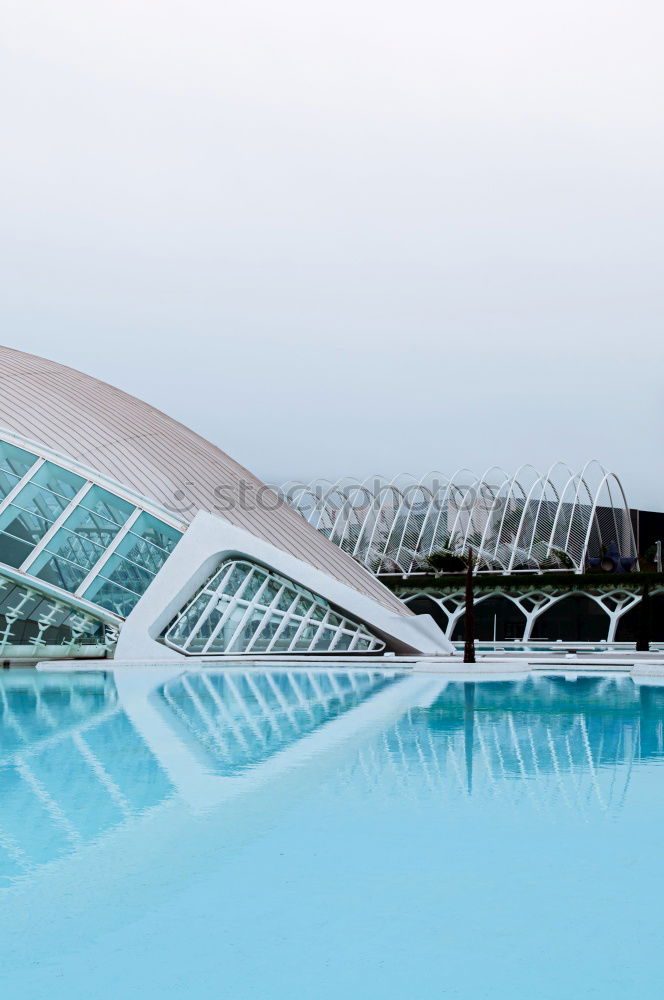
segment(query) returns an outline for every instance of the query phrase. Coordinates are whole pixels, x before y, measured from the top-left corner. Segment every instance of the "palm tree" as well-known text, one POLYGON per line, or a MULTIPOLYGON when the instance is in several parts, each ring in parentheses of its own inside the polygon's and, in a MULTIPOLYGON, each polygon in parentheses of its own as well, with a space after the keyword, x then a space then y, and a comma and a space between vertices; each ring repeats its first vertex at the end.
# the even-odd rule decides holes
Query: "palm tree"
POLYGON ((465 630, 464 663, 476 663, 474 637, 474 592, 473 569, 473 551, 471 547, 468 551, 466 574, 465 601, 465 630))

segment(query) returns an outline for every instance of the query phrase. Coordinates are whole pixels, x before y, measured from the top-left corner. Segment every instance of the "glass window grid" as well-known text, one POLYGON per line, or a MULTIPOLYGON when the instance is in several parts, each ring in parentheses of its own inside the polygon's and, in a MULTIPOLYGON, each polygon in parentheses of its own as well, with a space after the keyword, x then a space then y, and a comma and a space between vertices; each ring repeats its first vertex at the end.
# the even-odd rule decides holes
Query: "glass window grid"
MULTIPOLYGON (((149 540, 143 538, 132 530, 134 525, 117 542, 117 544, 113 549, 107 550, 103 563, 86 589, 85 596, 89 599, 93 599, 89 594, 94 590, 96 581, 102 580, 136 598, 135 603, 145 590, 168 557, 169 553, 149 540), (120 552, 120 548, 128 537, 130 536, 143 546, 147 546, 149 550, 154 549, 156 553, 163 554, 163 559, 159 559, 159 566, 155 570, 139 563, 120 552), (121 568, 123 563, 130 567, 135 567, 138 575, 143 574, 150 578, 143 589, 134 589, 112 578, 112 574, 117 575, 117 570, 121 568), (108 566, 113 563, 113 570, 109 575, 108 566)), ((118 605, 110 606, 103 604, 107 609, 119 613, 117 609, 118 605)), ((141 519, 139 515, 135 524, 141 519)))
POLYGON ((30 484, 62 498, 68 503, 75 497, 86 484, 86 480, 82 477, 49 461, 45 461, 30 478, 30 484))
POLYGON ((121 528, 137 509, 135 505, 115 495, 94 483, 81 500, 78 506, 103 519, 121 528), (105 513, 100 508, 103 504, 109 513, 105 513), (111 516, 117 507, 117 516, 111 516))
MULTIPOLYGON (((75 592, 87 574, 88 570, 81 575, 82 564, 62 554, 57 545, 57 540, 79 539, 83 547, 97 544, 66 527, 78 516, 81 505, 93 488, 93 484, 82 481, 82 485, 71 500, 40 487, 41 492, 50 493, 63 501, 64 505, 57 516, 51 520, 48 529, 44 532, 22 564, 22 570, 41 577, 71 592, 75 592), (56 569, 59 562, 63 562, 65 571, 68 565, 73 567, 70 584, 66 586, 63 582, 57 582, 57 572, 56 579, 42 572, 50 562, 52 571, 56 569), (44 541, 45 536, 52 530, 55 525, 57 529, 49 539, 44 541), (44 558, 44 553, 48 553, 52 559, 44 558), (78 496, 78 501, 72 509, 70 508, 78 496), (40 572, 36 573, 37 568, 40 572)), ((104 548, 100 546, 99 556, 95 563, 103 556, 104 548)), ((31 480, 27 487, 34 485, 31 480)), ((43 464, 38 471, 44 468, 43 464)))
MULTIPOLYGON (((23 490, 5 508, 3 512, 2 520, 4 520, 4 514, 11 510, 18 511, 40 518, 46 521, 50 524, 54 523, 61 515, 68 505, 68 502, 63 504, 57 503, 55 510, 46 508, 42 505, 44 501, 49 499, 42 494, 49 494, 49 492, 37 488, 25 497, 35 500, 33 507, 27 506, 25 498, 23 503, 16 502, 23 496, 23 490)), ((62 499, 53 494, 49 495, 56 497, 58 502, 62 499)), ((28 484, 24 489, 29 489, 32 484, 28 484)))
POLYGON ((92 603, 104 608, 122 618, 126 618, 133 609, 141 596, 130 591, 121 585, 102 576, 97 574, 87 588, 83 596, 92 603))
MULTIPOLYGON (((17 508, 11 503, 4 511, 13 511, 18 510, 22 511, 6 523, 13 526, 15 522, 19 522, 29 533, 35 530, 41 530, 41 525, 38 523, 33 524, 33 529, 29 528, 31 518, 36 522, 44 522, 44 530, 38 535, 37 539, 31 542, 32 545, 36 545, 50 528, 53 522, 33 512, 17 508), (27 515, 25 522, 20 515, 27 515)), ((5 534, 23 541, 29 541, 29 537, 17 534, 17 529, 9 532, 5 526, 0 529, 5 534)))
POLYGON ((349 652, 375 652, 384 649, 384 643, 372 635, 360 624, 334 611, 325 600, 290 580, 245 560, 228 560, 221 567, 165 631, 163 638, 167 644, 187 654, 231 654, 300 652, 307 653, 332 652, 337 649, 349 652))
POLYGON ((47 558, 40 562, 41 556, 37 559, 32 575, 71 593, 75 593, 87 574, 86 570, 79 565, 63 557, 46 552, 47 558))
POLYGON ((47 543, 31 564, 31 572, 35 572, 46 561, 44 557, 48 555, 55 555, 68 561, 84 569, 88 572, 94 567, 105 552, 107 547, 95 542, 62 525, 47 543))
POLYGON ((99 605, 117 614, 120 602, 124 608, 135 604, 166 560, 182 535, 177 529, 132 503, 91 481, 70 513, 59 523, 72 501, 86 484, 86 480, 75 473, 0 441, 0 472, 16 480, 12 487, 29 476, 9 503, 4 503, 12 490, 4 493, 0 485, 0 519, 10 511, 16 515, 8 520, 10 525, 24 514, 31 519, 25 527, 28 538, 0 528, 0 544, 3 536, 17 544, 20 558, 13 558, 12 565, 29 574, 56 572, 60 567, 67 572, 71 569, 69 589, 63 586, 64 581, 54 584, 77 595, 88 596, 99 577, 102 584, 96 590, 104 590, 104 584, 128 596, 121 601, 107 600, 99 605), (117 575, 123 563, 134 573, 134 590, 107 578, 103 571, 125 539, 130 539, 125 543, 135 558, 119 553, 111 575, 117 575), (88 532, 69 528, 69 524, 80 518, 81 511, 86 511, 98 525, 101 538, 106 524, 110 537, 106 544, 86 536, 96 532, 92 523, 88 532), (93 563, 72 559, 76 541, 92 555, 98 547, 98 557, 93 563), (5 448, 26 456, 21 465, 8 465, 5 448), (44 539, 55 524, 58 528, 44 544, 44 539), (16 474, 23 466, 25 470, 20 477, 16 474), (23 496, 23 504, 14 503, 23 496), (32 509, 27 504, 34 500, 32 509))

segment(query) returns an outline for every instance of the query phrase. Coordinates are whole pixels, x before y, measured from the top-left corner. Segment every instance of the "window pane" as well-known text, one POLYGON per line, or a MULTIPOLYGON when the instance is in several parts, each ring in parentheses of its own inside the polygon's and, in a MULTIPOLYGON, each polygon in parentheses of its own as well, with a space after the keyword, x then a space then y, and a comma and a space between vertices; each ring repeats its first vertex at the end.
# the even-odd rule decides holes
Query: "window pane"
POLYGON ((230 596, 236 594, 239 588, 243 585, 246 578, 250 571, 250 567, 245 564, 236 564, 233 569, 229 577, 224 584, 223 591, 225 595, 230 596))
POLYGON ((17 495, 13 501, 17 506, 33 512, 53 522, 65 509, 69 501, 47 490, 41 488, 31 482, 24 487, 17 495))
POLYGON ((37 456, 23 450, 4 441, 0 441, 0 469, 11 472, 20 478, 32 467, 37 460, 37 456))
POLYGON ((236 606, 231 612, 228 618, 213 641, 210 647, 210 652, 214 651, 218 652, 227 650, 229 644, 236 629, 240 623, 246 611, 246 607, 242 606, 236 606))
POLYGON ((178 622, 176 626, 169 635, 175 642, 181 643, 185 641, 192 630, 205 610, 209 602, 209 597, 206 593, 198 597, 178 622))
POLYGON ((42 617, 47 617, 52 625, 61 625, 71 614, 71 609, 65 606, 59 605, 53 600, 41 600, 30 615, 33 620, 38 620, 42 617))
POLYGON ((64 526, 78 535, 92 543, 107 548, 112 542, 119 530, 119 526, 103 517, 86 509, 81 506, 76 508, 65 522, 64 526))
POLYGON ((260 571, 255 571, 247 581, 246 585, 242 591, 241 596, 242 600, 251 601, 255 597, 261 587, 266 580, 267 574, 263 573, 260 571))
POLYGON ((51 527, 51 521, 20 509, 10 504, 0 517, 0 529, 16 537, 30 542, 31 546, 37 543, 51 527))
POLYGON ((310 623, 304 628, 297 641, 295 649, 299 651, 306 651, 313 641, 318 631, 319 625, 315 623, 310 623))
MULTIPOLYGON (((82 567, 88 572, 103 555, 104 549, 62 527, 47 544, 47 550, 51 553, 62 557, 82 567)), ((30 572, 35 572, 42 556, 40 554, 34 566, 30 566, 30 572)))
POLYGON ((268 612, 262 609, 254 608, 249 617, 244 623, 240 631, 236 637, 229 650, 241 652, 245 651, 256 633, 259 629, 268 612))
MULTIPOLYGON (((296 598, 296 592, 286 587, 277 604, 277 608, 280 610, 287 611, 296 598)), ((311 602, 307 602, 307 606, 309 607, 311 602)))
POLYGON ((10 566, 17 568, 26 560, 33 548, 32 544, 22 541, 3 533, 0 533, 0 561, 10 566))
POLYGON ((342 633, 340 636, 338 641, 335 646, 335 650, 347 650, 349 647, 353 637, 350 633, 342 633))
POLYGON ((84 484, 85 480, 79 476, 48 462, 41 466, 31 481, 32 482, 64 497, 71 500, 84 484))
POLYGON ((4 499, 16 485, 19 480, 19 477, 11 474, 3 470, 0 470, 0 499, 4 499))
POLYGON ((128 532, 117 547, 117 552, 140 565, 152 575, 156 574, 169 556, 166 552, 152 544, 136 536, 132 532, 128 532))
POLYGON ((280 582, 273 579, 269 581, 263 596, 263 602, 270 605, 279 592, 281 587, 280 582))
MULTIPOLYGON (((202 650, 205 644, 210 638, 213 632, 221 618, 225 609, 223 605, 221 608, 213 607, 209 614, 204 620, 196 633, 196 639, 199 644, 196 651, 202 650)), ((197 624, 194 620, 193 625, 197 624)))
POLYGON ((82 506, 122 526, 135 509, 133 505, 98 486, 93 486, 80 502, 82 506))
POLYGON ((319 636, 314 646, 314 651, 323 651, 329 649, 336 635, 335 631, 328 629, 323 629, 322 633, 319 636))
POLYGON ((298 602, 294 609, 293 613, 304 617, 311 607, 312 602, 311 598, 306 597, 300 597, 298 602))
POLYGON ((286 624, 277 639, 273 648, 274 651, 284 651, 288 650, 296 635, 301 623, 298 621, 291 621, 286 624))
POLYGON ((167 525, 151 515, 143 512, 131 528, 132 533, 141 537, 160 547, 170 554, 181 537, 181 532, 167 525))
POLYGON ((127 591, 116 584, 97 577, 86 591, 84 596, 88 600, 122 617, 127 617, 137 602, 138 596, 127 591))
POLYGON ((117 555, 113 555, 103 566, 101 571, 104 577, 139 595, 143 593, 152 581, 153 575, 130 562, 121 558, 117 555))
POLYGON ((40 556, 39 562, 44 564, 36 571, 31 567, 32 575, 71 592, 75 591, 82 582, 87 574, 86 570, 54 555, 45 553, 40 556))
POLYGON ((271 641, 279 626, 283 620, 283 616, 272 613, 257 637, 251 651, 262 652, 266 651, 271 641))
POLYGON ((207 640, 199 633, 196 634, 187 647, 187 651, 190 653, 199 653, 203 652, 204 647, 207 640))

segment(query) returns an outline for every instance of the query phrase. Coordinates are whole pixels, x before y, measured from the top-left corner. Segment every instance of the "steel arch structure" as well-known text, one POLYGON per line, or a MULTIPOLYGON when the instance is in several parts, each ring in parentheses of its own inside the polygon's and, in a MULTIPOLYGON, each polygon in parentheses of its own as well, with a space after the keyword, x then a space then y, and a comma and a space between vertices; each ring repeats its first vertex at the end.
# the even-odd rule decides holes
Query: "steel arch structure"
POLYGON ((602 554, 603 548, 615 544, 622 556, 633 558, 637 553, 629 506, 620 479, 594 459, 577 472, 559 461, 542 474, 530 465, 522 465, 513 475, 496 466, 478 476, 466 468, 458 470, 450 477, 434 471, 419 479, 405 473, 390 479, 377 474, 362 481, 350 478, 291 483, 283 487, 287 499, 318 531, 376 574, 421 572, 430 554, 445 549, 464 556, 472 547, 479 571, 506 572, 569 569, 583 570, 588 558, 602 554))

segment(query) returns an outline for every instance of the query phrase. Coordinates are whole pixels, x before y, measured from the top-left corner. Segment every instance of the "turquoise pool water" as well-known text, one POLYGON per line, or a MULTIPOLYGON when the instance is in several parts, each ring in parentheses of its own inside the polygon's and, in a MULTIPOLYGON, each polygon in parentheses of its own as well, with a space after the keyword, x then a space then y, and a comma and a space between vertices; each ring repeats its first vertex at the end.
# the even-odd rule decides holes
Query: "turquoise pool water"
POLYGON ((622 677, 475 682, 365 670, 189 671, 168 670, 76 674, 6 671, 0 674, 0 995, 7 1000, 165 998, 255 1000, 438 998, 537 1000, 572 998, 654 998, 662 995, 664 877, 664 687, 640 686, 622 677))

